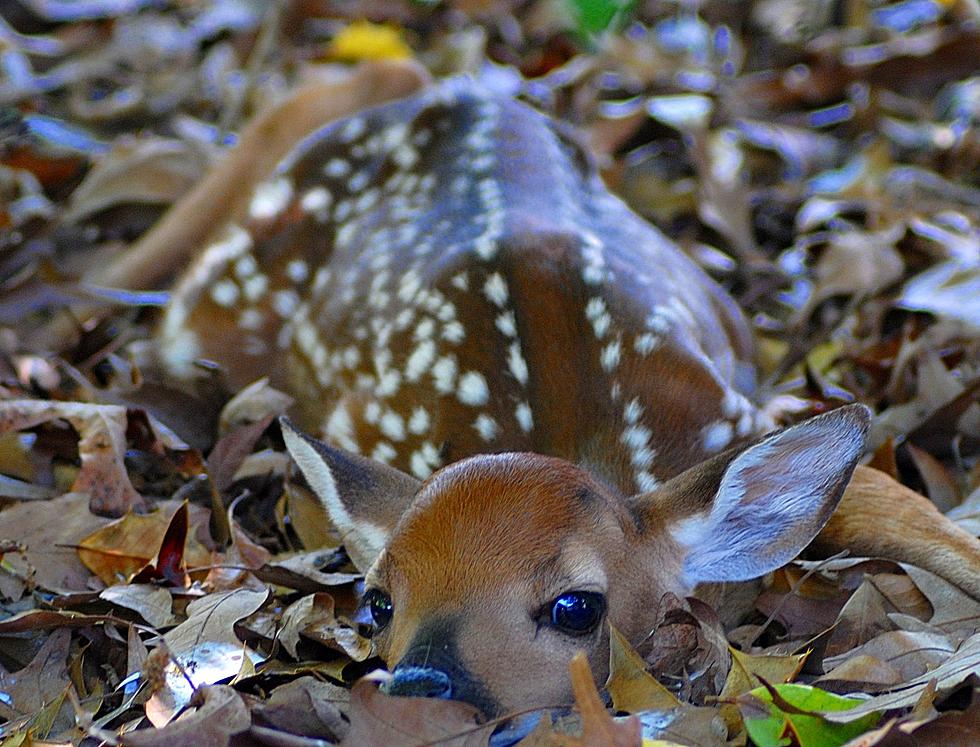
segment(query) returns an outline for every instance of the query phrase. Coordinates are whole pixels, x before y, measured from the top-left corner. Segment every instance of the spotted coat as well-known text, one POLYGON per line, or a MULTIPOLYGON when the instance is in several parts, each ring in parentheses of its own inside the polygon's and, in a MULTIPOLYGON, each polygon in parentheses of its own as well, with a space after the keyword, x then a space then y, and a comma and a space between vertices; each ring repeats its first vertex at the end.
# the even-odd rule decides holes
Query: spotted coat
POLYGON ((299 143, 269 180, 255 186, 246 220, 223 227, 178 285, 158 335, 165 360, 177 373, 188 373, 199 356, 223 363, 239 385, 265 375, 297 396, 301 419, 336 444, 424 477, 443 464, 477 452, 529 450, 576 460, 628 493, 643 490, 766 426, 764 420, 743 393, 751 389, 750 347, 745 323, 729 298, 673 244, 608 192, 584 151, 563 127, 518 101, 484 92, 470 80, 452 80, 407 99, 331 124, 299 143))

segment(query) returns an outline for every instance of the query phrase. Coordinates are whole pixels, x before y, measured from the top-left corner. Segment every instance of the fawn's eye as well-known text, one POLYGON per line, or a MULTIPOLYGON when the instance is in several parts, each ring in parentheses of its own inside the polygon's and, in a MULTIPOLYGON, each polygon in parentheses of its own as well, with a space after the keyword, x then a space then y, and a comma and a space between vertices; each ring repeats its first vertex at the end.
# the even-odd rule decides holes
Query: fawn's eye
POLYGON ((601 593, 584 591, 570 591, 559 596, 551 603, 550 612, 550 622, 552 626, 567 634, 574 635, 583 635, 594 630, 601 620, 605 611, 606 603, 605 598, 601 593))
POLYGON ((366 605, 370 611, 374 623, 378 630, 382 629, 388 625, 392 617, 393 611, 393 606, 390 596, 378 589, 371 589, 366 592, 365 601, 366 605))

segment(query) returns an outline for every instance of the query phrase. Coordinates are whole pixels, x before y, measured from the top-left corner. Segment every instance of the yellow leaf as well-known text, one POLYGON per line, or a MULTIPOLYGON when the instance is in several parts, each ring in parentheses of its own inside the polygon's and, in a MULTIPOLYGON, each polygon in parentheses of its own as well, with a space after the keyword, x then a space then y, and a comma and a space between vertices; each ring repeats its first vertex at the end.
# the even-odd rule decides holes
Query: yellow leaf
POLYGON ((611 697, 616 710, 631 713, 635 713, 647 710, 662 710, 680 707, 681 703, 672 693, 647 672, 645 662, 632 648, 627 640, 610 624, 610 674, 605 686, 611 697))
POLYGON ((326 53, 330 59, 349 62, 368 60, 395 60, 412 58, 412 51, 402 38, 400 29, 390 25, 375 24, 365 20, 360 20, 352 23, 335 36, 326 53))
MULTIPOLYGON (((738 696, 759 686, 757 675, 774 684, 781 684, 791 681, 801 670, 809 652, 799 655, 776 656, 766 655, 751 655, 728 647, 733 661, 719 700, 733 700, 738 696)), ((744 727, 738 707, 730 703, 721 706, 720 715, 728 727, 730 735, 741 732, 744 727)))
MULTIPOLYGON (((128 513, 121 518, 93 532, 80 541, 76 549, 81 562, 109 586, 126 581, 150 562, 158 552, 173 516, 176 501, 160 502, 156 511, 145 514, 128 513)), ((196 527, 207 518, 201 510, 194 510, 184 549, 183 557, 188 567, 208 565, 211 554, 196 537, 196 527)))
POLYGON ((750 655, 729 647, 732 658, 732 665, 720 698, 733 698, 759 686, 759 681, 756 676, 760 676, 770 683, 779 684, 790 682, 799 672, 809 654, 780 656, 772 655, 750 655))

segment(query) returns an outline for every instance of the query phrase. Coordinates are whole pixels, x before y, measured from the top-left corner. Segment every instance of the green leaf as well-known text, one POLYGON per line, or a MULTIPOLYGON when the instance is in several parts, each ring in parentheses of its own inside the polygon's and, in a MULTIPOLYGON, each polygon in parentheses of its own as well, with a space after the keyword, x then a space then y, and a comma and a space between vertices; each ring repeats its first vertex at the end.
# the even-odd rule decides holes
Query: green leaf
POLYGON ((577 33, 587 40, 599 35, 608 29, 621 26, 624 20, 629 17, 636 4, 636 0, 564 0, 575 22, 577 33))
POLYGON ((849 710, 861 704, 861 700, 842 697, 807 685, 791 684, 778 684, 758 687, 736 699, 750 737, 760 747, 775 747, 797 743, 800 747, 838 747, 873 727, 881 716, 878 712, 847 723, 835 723, 824 718, 823 713, 849 710))

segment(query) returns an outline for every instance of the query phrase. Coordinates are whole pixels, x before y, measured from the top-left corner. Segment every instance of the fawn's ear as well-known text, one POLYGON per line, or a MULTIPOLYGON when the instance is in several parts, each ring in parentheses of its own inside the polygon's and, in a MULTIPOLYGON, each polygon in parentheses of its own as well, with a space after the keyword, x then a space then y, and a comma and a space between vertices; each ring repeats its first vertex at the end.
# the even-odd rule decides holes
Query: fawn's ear
POLYGON ((774 434, 741 451, 734 450, 718 456, 686 472, 651 493, 636 498, 633 506, 644 526, 651 526, 649 541, 657 541, 664 529, 684 550, 683 570, 686 583, 691 587, 700 582, 740 581, 756 578, 789 562, 814 539, 835 509, 864 449, 871 411, 860 404, 836 409, 774 434))
POLYGON ((416 478, 379 462, 338 449, 305 434, 287 418, 281 417, 279 421, 287 448, 340 534, 349 555, 357 568, 365 573, 383 549, 394 526, 411 502, 420 483, 416 478))

